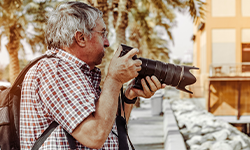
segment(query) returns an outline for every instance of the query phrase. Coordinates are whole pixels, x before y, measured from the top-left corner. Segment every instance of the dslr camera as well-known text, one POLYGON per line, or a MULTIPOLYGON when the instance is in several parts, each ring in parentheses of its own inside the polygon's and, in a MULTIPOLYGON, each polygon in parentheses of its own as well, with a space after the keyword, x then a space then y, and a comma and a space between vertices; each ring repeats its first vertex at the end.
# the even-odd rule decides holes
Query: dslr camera
MULTIPOLYGON (((190 66, 178 65, 173 64, 169 63, 166 63, 159 61, 143 58, 141 57, 137 58, 137 55, 136 55, 132 57, 132 59, 140 59, 142 62, 141 69, 138 73, 140 74, 135 78, 135 83, 134 87, 138 89, 143 89, 141 83, 141 79, 147 77, 145 76, 150 76, 155 75, 162 84, 164 83, 171 86, 175 87, 180 90, 193 94, 194 93, 186 89, 185 88, 186 85, 190 85, 195 83, 196 79, 194 75, 190 73, 189 69, 198 69, 200 68, 190 66)), ((129 46, 122 44, 121 45, 123 49, 121 53, 120 52, 120 57, 124 56, 124 55, 134 48, 129 46)))

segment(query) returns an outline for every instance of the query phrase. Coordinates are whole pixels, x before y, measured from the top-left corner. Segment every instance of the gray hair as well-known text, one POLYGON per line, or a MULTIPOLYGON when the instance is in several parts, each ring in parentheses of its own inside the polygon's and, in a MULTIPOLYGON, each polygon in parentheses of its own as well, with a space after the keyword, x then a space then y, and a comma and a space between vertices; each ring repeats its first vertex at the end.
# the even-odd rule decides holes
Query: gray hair
POLYGON ((45 33, 45 38, 48 48, 58 48, 69 47, 73 42, 75 40, 74 35, 76 31, 82 32, 85 35, 90 38, 91 38, 91 31, 96 25, 96 21, 100 18, 102 18, 103 13, 98 9, 81 2, 77 2, 73 1, 75 2, 67 2, 60 5, 55 10, 51 12, 47 21, 47 25, 45 33))

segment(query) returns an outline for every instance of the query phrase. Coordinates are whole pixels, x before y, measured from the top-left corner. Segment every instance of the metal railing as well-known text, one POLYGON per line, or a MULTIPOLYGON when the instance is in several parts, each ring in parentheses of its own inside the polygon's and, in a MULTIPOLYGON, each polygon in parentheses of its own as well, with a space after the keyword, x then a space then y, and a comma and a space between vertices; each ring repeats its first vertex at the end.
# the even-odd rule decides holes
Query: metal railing
POLYGON ((210 77, 215 76, 250 76, 250 62, 246 62, 244 63, 240 63, 224 64, 211 64, 210 67, 209 75, 210 77))

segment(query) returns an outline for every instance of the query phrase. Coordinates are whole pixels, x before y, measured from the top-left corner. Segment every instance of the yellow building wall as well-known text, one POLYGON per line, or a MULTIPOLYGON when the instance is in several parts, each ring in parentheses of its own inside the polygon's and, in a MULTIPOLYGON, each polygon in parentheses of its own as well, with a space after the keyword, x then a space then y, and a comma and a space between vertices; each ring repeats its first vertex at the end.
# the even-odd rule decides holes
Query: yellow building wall
POLYGON ((250 28, 246 29, 245 27, 244 29, 242 29, 241 33, 241 37, 242 43, 250 43, 250 28))
POLYGON ((234 0, 212 0, 211 3, 211 11, 212 17, 233 17, 235 16, 235 12, 236 10, 235 5, 236 1, 234 0))
MULTIPOLYGON (((250 0, 243 0, 243 4, 242 5, 241 0, 207 0, 206 3, 207 3, 206 8, 207 11, 205 21, 205 28, 202 32, 206 31, 206 55, 205 53, 207 67, 206 69, 206 73, 208 76, 209 72, 209 67, 212 63, 212 44, 213 40, 217 41, 213 39, 212 34, 213 30, 220 29, 234 29, 235 35, 235 41, 234 39, 236 52, 235 53, 235 63, 241 63, 242 61, 241 43, 243 42, 242 39, 242 29, 243 29, 248 32, 246 29, 250 29, 250 17, 247 17, 242 16, 243 11, 245 15, 249 15, 250 16, 250 11, 248 10, 246 9, 247 6, 243 6, 246 8, 245 9, 246 10, 242 11, 241 6, 244 4, 246 4, 250 3, 250 0), (212 15, 212 5, 218 4, 223 2, 226 1, 230 1, 227 3, 223 3, 226 4, 219 7, 223 8, 227 6, 231 8, 234 3, 235 11, 235 16, 233 17, 217 17, 220 13, 219 14, 219 10, 216 9, 214 13, 215 17, 213 16, 212 15)), ((200 43, 201 35, 200 31, 199 31, 195 33, 196 37, 196 43, 197 41, 196 47, 199 48, 200 43)), ((223 39, 228 37, 221 35, 219 37, 215 36, 215 38, 223 39)), ((221 9, 222 13, 225 9, 221 9)), ((250 5, 249 4, 248 9, 250 9, 250 5)), ((223 60, 223 57, 219 58, 223 60)), ((197 64, 200 65, 199 61, 197 64)), ((195 58, 193 58, 197 60, 199 59, 195 58)), ((199 50, 196 51, 199 52, 199 50)))
MULTIPOLYGON (((202 31, 197 29, 199 24, 194 25, 194 34, 196 38, 194 42, 194 56, 193 54, 194 62, 194 66, 200 67, 200 69, 197 75, 199 82, 199 87, 204 89, 198 91, 203 91, 203 97, 206 97, 208 88, 208 81, 210 66, 213 62, 213 43, 223 39, 232 38, 230 39, 235 45, 235 52, 229 57, 233 57, 232 63, 242 63, 242 43, 246 42, 249 43, 250 41, 250 0, 206 0, 206 16, 203 22, 205 23, 205 27, 202 31), (217 30, 218 31, 229 30, 234 31, 233 36, 227 37, 229 35, 214 35, 217 34, 212 32, 217 30)), ((214 60, 215 61, 219 61, 223 62, 224 56, 218 57, 221 60, 214 60)), ((194 97, 196 95, 194 91, 194 97)))
POLYGON ((250 15, 250 9, 249 8, 250 4, 250 0, 242 0, 241 5, 241 12, 243 17, 249 17, 250 15))

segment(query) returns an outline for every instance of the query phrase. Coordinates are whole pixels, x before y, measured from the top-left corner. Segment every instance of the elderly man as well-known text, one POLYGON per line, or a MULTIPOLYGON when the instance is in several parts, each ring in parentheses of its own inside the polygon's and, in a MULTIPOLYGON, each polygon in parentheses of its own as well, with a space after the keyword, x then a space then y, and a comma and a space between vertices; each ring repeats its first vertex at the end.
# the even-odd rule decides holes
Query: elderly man
MULTIPOLYGON (((70 149, 64 130, 65 130, 76 139, 76 145, 78 149, 106 149, 113 150, 118 149, 118 141, 117 134, 117 129, 115 121, 117 112, 119 92, 123 84, 136 77, 141 68, 142 61, 132 59, 133 56, 138 53, 138 49, 134 49, 122 57, 118 57, 122 50, 120 45, 112 59, 109 66, 108 71, 102 90, 99 87, 101 76, 100 70, 95 66, 100 64, 104 55, 104 49, 109 46, 107 35, 106 27, 103 20, 101 11, 82 2, 67 2, 58 6, 56 10, 52 12, 48 19, 46 33, 46 40, 48 47, 47 54, 55 56, 51 58, 45 58, 41 60, 28 71, 23 82, 20 115, 20 139, 21 149, 31 149, 35 142, 54 120, 59 124, 43 144, 40 149, 70 149)), ((132 81, 125 92, 125 96, 130 100, 139 96, 146 97, 151 97, 155 91, 166 86, 161 84, 155 76, 145 78, 149 84, 149 88, 143 78, 142 82, 143 90, 132 88, 132 81)), ((125 104, 125 114, 129 115, 133 106, 132 104, 125 104)))

